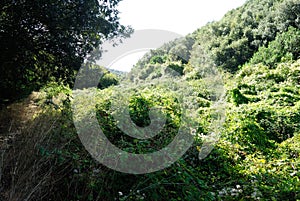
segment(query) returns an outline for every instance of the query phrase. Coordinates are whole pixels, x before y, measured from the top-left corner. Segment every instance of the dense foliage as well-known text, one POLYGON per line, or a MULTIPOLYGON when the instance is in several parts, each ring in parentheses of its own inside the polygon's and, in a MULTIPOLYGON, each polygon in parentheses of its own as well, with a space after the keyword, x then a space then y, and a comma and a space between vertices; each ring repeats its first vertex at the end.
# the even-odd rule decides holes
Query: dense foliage
MULTIPOLYGON (((89 99, 83 96, 81 101, 86 102, 81 108, 86 111, 94 111, 100 126, 109 140, 118 147, 132 153, 150 153, 165 147, 177 134, 180 127, 192 128, 189 133, 195 139, 191 148, 176 162, 167 168, 153 173, 134 175, 114 171, 95 161, 84 148, 77 135, 73 122, 72 109, 72 92, 68 87, 59 84, 51 83, 43 88, 35 102, 42 107, 42 111, 33 118, 29 128, 24 134, 29 140, 15 144, 16 148, 7 154, 19 153, 18 164, 15 157, 8 157, 2 181, 4 188, 16 193, 12 193, 8 196, 10 200, 37 200, 41 198, 47 200, 174 200, 300 200, 300 74, 299 42, 300 4, 298 0, 249 0, 241 7, 227 13, 220 21, 210 23, 185 37, 168 43, 156 50, 152 50, 140 60, 126 78, 121 81, 113 74, 98 66, 88 63, 83 70, 89 71, 88 76, 98 76, 87 80, 99 80, 98 89, 94 89, 95 83, 86 83, 85 87, 79 87, 73 93, 94 94, 97 105, 90 104, 89 99), (123 104, 124 100, 128 100, 128 109, 132 122, 141 127, 151 126, 151 107, 159 108, 166 121, 159 134, 150 139, 136 139, 129 136, 120 128, 120 122, 125 121, 124 126, 130 126, 130 122, 125 119, 115 119, 116 115, 122 113, 124 108, 118 107, 123 104), (218 140, 210 154, 206 157, 199 159, 199 153, 206 139, 213 131, 218 131, 218 140), (225 109, 226 119, 214 127, 223 105, 225 109), (183 104, 187 109, 187 121, 181 120, 185 113, 182 109, 183 104), (113 107, 114 102, 120 103, 113 107), (28 179, 27 175, 34 175, 28 179)), ((82 122, 89 122, 90 116, 82 117, 82 122)))
POLYGON ((119 23, 118 12, 116 8, 119 0, 105 1, 107 0, 69 1, 60 0, 58 1, 22 0, 11 1, 5 0, 0 2, 0 44, 1 48, 0 63, 0 76, 1 98, 11 98, 25 92, 33 89, 37 89, 49 81, 58 81, 71 84, 74 78, 75 73, 80 67, 85 56, 95 48, 98 48, 104 39, 126 32, 126 28, 119 23))

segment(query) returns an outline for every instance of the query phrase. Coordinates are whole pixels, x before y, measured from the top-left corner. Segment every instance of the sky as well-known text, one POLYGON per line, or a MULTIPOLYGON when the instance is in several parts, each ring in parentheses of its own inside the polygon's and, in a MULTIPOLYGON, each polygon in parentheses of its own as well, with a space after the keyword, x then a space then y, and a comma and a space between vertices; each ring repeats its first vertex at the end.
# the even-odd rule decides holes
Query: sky
MULTIPOLYGON (((220 20, 227 12, 244 4, 247 0, 124 0, 119 3, 118 9, 120 12, 119 16, 120 18, 120 23, 124 25, 130 25, 134 30, 154 29, 165 30, 177 33, 183 36, 193 32, 202 26, 203 26, 209 22, 220 20)), ((113 61, 109 67, 110 68, 128 72, 131 68, 146 52, 144 51, 131 51, 135 53, 124 54, 124 56, 120 56, 117 60, 113 61)))

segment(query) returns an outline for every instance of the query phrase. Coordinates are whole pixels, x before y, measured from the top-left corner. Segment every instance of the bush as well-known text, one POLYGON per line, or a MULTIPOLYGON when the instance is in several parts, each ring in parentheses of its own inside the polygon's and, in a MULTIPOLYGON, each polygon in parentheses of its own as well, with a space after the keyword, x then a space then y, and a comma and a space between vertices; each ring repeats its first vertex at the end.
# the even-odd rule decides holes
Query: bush
POLYGON ((101 89, 103 89, 114 85, 118 85, 119 83, 118 77, 115 75, 111 73, 107 73, 103 75, 100 79, 97 87, 101 89))

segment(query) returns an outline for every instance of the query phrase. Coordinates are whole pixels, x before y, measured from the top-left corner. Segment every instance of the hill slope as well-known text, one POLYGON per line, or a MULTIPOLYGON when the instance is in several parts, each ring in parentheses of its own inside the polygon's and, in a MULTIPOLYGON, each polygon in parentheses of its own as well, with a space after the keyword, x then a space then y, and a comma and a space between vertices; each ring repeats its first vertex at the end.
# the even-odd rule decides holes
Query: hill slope
MULTIPOLYGON (((86 98, 72 100, 72 91, 66 87, 58 85, 47 86, 39 93, 43 94, 38 102, 42 107, 42 112, 31 118, 30 126, 21 132, 21 142, 14 144, 14 148, 5 151, 6 163, 2 167, 4 174, 1 182, 3 187, 2 199, 11 200, 92 200, 180 200, 300 200, 300 71, 299 44, 300 2, 295 0, 249 0, 241 7, 227 13, 222 20, 210 23, 184 38, 175 40, 144 56, 128 75, 128 79, 115 86, 103 87, 99 89, 84 89, 73 92, 73 99, 76 93, 95 94, 96 107, 86 98), (160 171, 138 175, 117 172, 96 162, 85 149, 77 135, 74 123, 74 119, 89 123, 91 116, 84 116, 85 112, 95 113, 100 126, 107 138, 116 146, 131 153, 146 154, 162 149, 171 142, 181 129, 186 129, 195 141, 184 155, 172 165, 160 171), (131 123, 124 116, 116 120, 116 114, 124 114, 124 110, 136 125, 143 127, 151 126, 151 120, 159 122, 165 117, 165 124, 152 139, 139 139, 128 136, 123 132, 127 125, 136 134, 141 134, 138 130, 130 127, 131 123), (83 112, 74 117, 71 107, 76 100, 87 104, 79 105, 83 112), (211 135, 214 139, 214 146, 207 156, 201 147, 210 140, 211 135), (152 107, 158 108, 162 113, 153 113, 152 107), (43 104, 51 99, 55 104, 43 104), (127 100, 129 106, 121 107, 127 100)), ((157 161, 148 160, 150 166, 157 161)))

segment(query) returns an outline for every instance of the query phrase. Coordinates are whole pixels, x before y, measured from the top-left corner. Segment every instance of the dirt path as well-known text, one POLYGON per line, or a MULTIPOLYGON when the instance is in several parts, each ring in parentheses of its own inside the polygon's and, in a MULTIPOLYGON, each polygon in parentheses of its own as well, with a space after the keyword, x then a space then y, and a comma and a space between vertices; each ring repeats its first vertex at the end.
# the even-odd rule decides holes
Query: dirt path
POLYGON ((4 142, 10 142, 14 140, 18 134, 20 134, 26 125, 40 109, 37 103, 39 94, 37 92, 33 92, 29 97, 21 101, 14 103, 11 104, 7 106, 3 106, 0 111, 0 148, 1 150, 6 143, 4 142))

